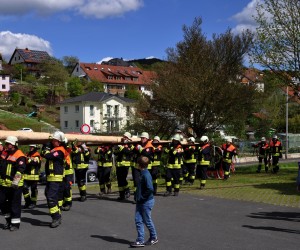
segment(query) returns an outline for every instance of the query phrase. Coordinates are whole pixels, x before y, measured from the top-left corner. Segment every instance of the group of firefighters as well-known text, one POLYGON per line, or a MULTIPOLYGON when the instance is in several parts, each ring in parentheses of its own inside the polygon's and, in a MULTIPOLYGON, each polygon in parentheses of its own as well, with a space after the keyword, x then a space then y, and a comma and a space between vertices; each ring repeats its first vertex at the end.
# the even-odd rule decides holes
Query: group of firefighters
MULTIPOLYGON (((25 155, 18 147, 18 138, 14 136, 8 136, 5 141, 5 146, 0 143, 0 209, 6 220, 3 229, 14 231, 19 230, 21 219, 21 206, 23 193, 25 204, 23 208, 33 209, 36 205, 38 192, 37 186, 42 159, 45 159, 46 186, 45 194, 52 221, 49 226, 56 229, 61 223, 61 210, 68 211, 72 206, 72 188, 74 171, 80 196, 79 201, 84 202, 86 198, 86 175, 92 151, 85 143, 78 141, 69 143, 63 132, 57 131, 51 135, 49 142, 43 145, 39 154, 38 146, 34 144, 29 145, 29 152, 25 155)), ((115 166, 119 195, 118 200, 122 201, 130 198, 130 189, 127 179, 129 168, 131 168, 134 190, 139 182, 140 174, 137 164, 137 159, 141 156, 149 157, 150 163, 148 167, 153 180, 154 194, 157 194, 157 184, 160 166, 165 165, 166 190, 164 196, 178 196, 181 184, 193 185, 196 178, 200 180, 200 189, 204 188, 208 177, 207 172, 210 168, 213 156, 213 149, 207 136, 202 136, 199 143, 195 143, 195 137, 189 137, 184 144, 181 134, 177 133, 173 136, 171 142, 162 142, 157 135, 152 140, 147 132, 141 133, 140 142, 133 142, 131 134, 127 131, 122 138, 122 142, 115 145, 109 143, 97 146, 94 152, 97 156, 98 168, 98 177, 100 189, 99 198, 112 192, 111 175, 112 167, 115 166)), ((233 158, 237 155, 237 150, 230 138, 219 148, 222 159, 215 167, 216 172, 222 170, 222 178, 226 181, 229 177, 233 158)), ((279 171, 278 161, 281 156, 281 144, 275 136, 269 146, 264 139, 253 147, 259 147, 259 164, 258 171, 260 171, 262 161, 265 157, 265 153, 272 154, 274 173, 279 171)), ((267 165, 264 166, 267 172, 267 165)))

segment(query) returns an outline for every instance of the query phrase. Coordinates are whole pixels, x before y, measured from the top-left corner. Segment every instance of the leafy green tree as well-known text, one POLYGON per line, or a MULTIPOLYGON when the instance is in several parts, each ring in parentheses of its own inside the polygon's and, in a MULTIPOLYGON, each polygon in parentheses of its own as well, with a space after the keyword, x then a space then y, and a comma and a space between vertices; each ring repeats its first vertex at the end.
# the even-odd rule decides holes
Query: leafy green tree
POLYGON ((124 96, 131 99, 138 100, 141 98, 141 94, 137 89, 136 87, 131 86, 125 91, 124 96))
POLYGON ((255 19, 258 25, 255 38, 254 45, 251 51, 251 59, 253 63, 258 63, 263 67, 272 71, 280 80, 282 86, 287 85, 293 86, 298 91, 297 86, 300 79, 300 0, 266 0, 257 4, 257 15, 255 19), (290 77, 294 77, 296 81, 292 81, 290 77))
POLYGON ((49 87, 48 87, 44 85, 38 84, 40 85, 36 85, 33 89, 34 95, 34 100, 39 103, 43 103, 46 98, 47 95, 49 91, 49 87))
POLYGON ((85 91, 88 92, 103 92, 104 90, 103 82, 102 84, 101 82, 94 80, 91 81, 87 83, 86 83, 85 87, 85 91))
POLYGON ((67 88, 69 92, 71 98, 72 97, 78 96, 83 94, 84 90, 82 83, 80 79, 81 78, 76 77, 72 77, 72 79, 71 77, 68 83, 68 88, 67 88))
POLYGON ((71 74, 75 66, 79 61, 78 57, 74 56, 63 56, 62 61, 62 62, 64 66, 67 70, 69 74, 71 74))
POLYGON ((246 121, 249 114, 251 114, 254 104, 255 91, 252 87, 241 84, 238 78, 243 67, 243 59, 245 55, 250 49, 252 40, 252 34, 245 32, 240 35, 235 35, 229 30, 220 35, 213 35, 212 40, 208 40, 202 32, 201 26, 202 22, 202 18, 195 18, 191 27, 183 26, 184 37, 183 41, 177 43, 176 48, 170 48, 167 50, 168 62, 161 65, 157 72, 158 76, 157 83, 152 85, 153 98, 145 98, 147 104, 142 106, 146 108, 140 113, 155 115, 155 119, 163 121, 160 125, 156 124, 158 130, 170 129, 179 124, 183 124, 192 130, 198 137, 210 131, 214 131, 219 125, 230 125, 237 128, 246 121), (165 121, 175 121, 171 127, 165 128, 164 124, 168 126, 170 123, 165 121))

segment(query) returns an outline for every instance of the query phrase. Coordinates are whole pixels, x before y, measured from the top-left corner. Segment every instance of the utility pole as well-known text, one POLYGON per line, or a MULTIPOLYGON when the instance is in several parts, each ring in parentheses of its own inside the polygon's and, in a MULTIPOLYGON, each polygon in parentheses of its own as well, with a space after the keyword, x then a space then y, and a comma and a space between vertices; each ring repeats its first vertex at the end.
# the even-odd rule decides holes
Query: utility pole
POLYGON ((286 92, 286 144, 285 148, 286 146, 285 155, 285 159, 289 158, 288 157, 287 154, 288 156, 288 144, 289 146, 288 139, 288 108, 289 94, 288 96, 289 91, 289 87, 287 85, 286 92))

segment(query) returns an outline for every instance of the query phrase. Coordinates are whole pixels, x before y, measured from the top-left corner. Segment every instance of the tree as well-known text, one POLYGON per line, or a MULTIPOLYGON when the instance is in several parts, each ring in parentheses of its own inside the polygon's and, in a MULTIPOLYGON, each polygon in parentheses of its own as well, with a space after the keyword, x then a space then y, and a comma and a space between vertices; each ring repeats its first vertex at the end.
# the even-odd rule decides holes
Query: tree
POLYGON ((104 90, 104 88, 103 83, 100 82, 96 80, 91 80, 93 81, 88 82, 85 87, 85 91, 90 92, 103 92, 104 90))
POLYGON ((83 86, 81 82, 80 78, 76 77, 73 77, 69 80, 68 85, 68 89, 70 96, 71 97, 75 97, 83 94, 83 86))
POLYGON ((70 74, 71 74, 73 69, 74 69, 75 66, 79 61, 78 57, 74 56, 63 56, 62 61, 62 62, 64 66, 68 72, 70 74))
POLYGON ((243 127, 247 117, 252 110, 255 92, 253 88, 241 84, 238 78, 242 69, 243 57, 248 51, 251 45, 252 37, 251 33, 245 32, 240 35, 235 35, 229 30, 220 35, 213 35, 212 40, 208 40, 203 34, 201 29, 202 19, 196 17, 191 27, 183 26, 184 40, 178 43, 175 48, 170 48, 167 50, 168 62, 161 65, 157 71, 158 77, 156 84, 152 84, 153 98, 145 98, 147 104, 140 107, 144 107, 143 113, 148 115, 151 114, 162 121, 161 125, 156 124, 157 130, 172 129, 179 124, 184 124, 198 136, 208 132, 213 131, 220 125, 233 125, 238 124, 234 128, 239 128, 243 127), (173 125, 169 128, 165 128, 164 124, 170 127, 170 123, 165 121, 171 121, 173 125))
POLYGON ((135 86, 129 86, 127 90, 125 91, 124 96, 124 97, 132 99, 139 100, 141 98, 141 94, 140 93, 135 86))
POLYGON ((300 0, 266 0, 262 3, 257 4, 257 16, 254 17, 258 25, 255 38, 254 45, 251 51, 251 62, 260 64, 261 66, 274 72, 281 81, 281 85, 290 85, 294 87, 296 91, 299 84, 300 74, 300 0), (291 80, 291 76, 296 79, 297 84, 291 80))

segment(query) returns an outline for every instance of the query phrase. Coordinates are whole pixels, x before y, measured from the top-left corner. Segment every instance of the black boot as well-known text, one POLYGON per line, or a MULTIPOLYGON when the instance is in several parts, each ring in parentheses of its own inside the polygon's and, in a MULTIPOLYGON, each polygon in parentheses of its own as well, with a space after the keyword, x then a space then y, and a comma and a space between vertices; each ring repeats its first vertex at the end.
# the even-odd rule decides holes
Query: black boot
POLYGON ((11 231, 18 231, 20 226, 20 223, 14 223, 10 225, 12 226, 8 229, 11 231))
POLYGON ((107 192, 105 193, 110 194, 112 192, 111 185, 112 184, 108 184, 106 185, 107 189, 107 192))
POLYGON ((53 219, 50 225, 51 228, 55 228, 59 226, 61 223, 61 217, 53 219))
POLYGON ((3 227, 3 230, 9 230, 11 226, 11 218, 4 218, 6 219, 6 223, 3 227))

